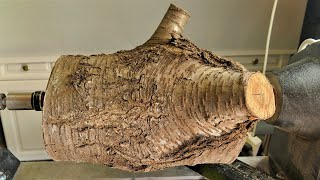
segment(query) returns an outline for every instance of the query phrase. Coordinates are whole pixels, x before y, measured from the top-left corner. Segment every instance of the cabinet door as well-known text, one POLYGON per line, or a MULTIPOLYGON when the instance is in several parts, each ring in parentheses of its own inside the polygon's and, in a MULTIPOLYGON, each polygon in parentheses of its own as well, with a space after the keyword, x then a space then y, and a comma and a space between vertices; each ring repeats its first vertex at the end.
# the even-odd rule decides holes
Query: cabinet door
MULTIPOLYGON (((1 119, 5 136, 7 147, 20 161, 39 160, 50 159, 46 153, 43 141, 42 128, 41 126, 42 122, 42 112, 31 110, 18 110, 14 111, 4 110, 0 111, 1 115, 1 119)), ((47 81, 38 80, 34 81, 0 81, 0 93, 17 92, 31 92, 41 90, 45 90, 47 81)))

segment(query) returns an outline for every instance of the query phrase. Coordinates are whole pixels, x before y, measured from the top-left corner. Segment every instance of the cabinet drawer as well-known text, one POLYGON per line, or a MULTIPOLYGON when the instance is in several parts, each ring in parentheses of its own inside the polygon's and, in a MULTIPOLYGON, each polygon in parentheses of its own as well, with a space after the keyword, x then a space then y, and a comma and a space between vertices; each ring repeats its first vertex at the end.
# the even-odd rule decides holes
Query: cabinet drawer
POLYGON ((18 63, 2 64, 0 65, 1 69, 0 80, 24 80, 28 79, 37 80, 44 80, 48 79, 52 68, 51 63, 47 62, 38 62, 34 63, 18 63))
POLYGON ((15 64, 10 64, 6 65, 7 67, 7 72, 10 73, 28 72, 47 72, 50 68, 48 63, 19 63, 15 64))
MULTIPOLYGON (((263 68, 264 61, 264 57, 263 55, 259 55, 255 56, 251 55, 249 56, 228 56, 225 58, 231 59, 240 63, 246 67, 249 71, 258 71, 262 72, 263 68)), ((267 70, 267 71, 271 71, 279 68, 287 64, 289 57, 288 55, 271 55, 268 57, 267 70)))

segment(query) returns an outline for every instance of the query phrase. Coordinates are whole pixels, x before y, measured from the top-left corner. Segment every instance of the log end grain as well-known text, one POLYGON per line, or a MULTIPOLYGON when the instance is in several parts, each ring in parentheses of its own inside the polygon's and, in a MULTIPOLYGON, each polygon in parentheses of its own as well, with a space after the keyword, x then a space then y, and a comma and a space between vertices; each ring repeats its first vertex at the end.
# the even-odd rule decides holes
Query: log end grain
POLYGON ((253 117, 264 120, 270 118, 275 112, 276 107, 275 106, 275 97, 274 95, 272 86, 268 80, 264 75, 259 72, 253 74, 248 77, 247 84, 245 87, 245 95, 246 105, 248 109, 249 113, 251 113, 253 117))

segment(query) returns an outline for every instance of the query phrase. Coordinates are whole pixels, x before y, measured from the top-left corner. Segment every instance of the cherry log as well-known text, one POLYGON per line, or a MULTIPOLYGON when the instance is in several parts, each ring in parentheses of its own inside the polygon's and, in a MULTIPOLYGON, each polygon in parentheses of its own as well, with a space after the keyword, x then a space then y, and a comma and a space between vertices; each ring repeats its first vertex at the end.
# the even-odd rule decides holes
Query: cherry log
POLYGON ((61 56, 55 64, 48 83, 45 97, 42 126, 46 150, 53 160, 97 163, 132 171, 148 171, 183 165, 192 165, 204 163, 231 163, 236 159, 245 142, 247 133, 258 119, 266 119, 272 116, 275 110, 275 101, 272 87, 266 77, 258 72, 250 72, 238 63, 218 56, 207 50, 199 48, 181 35, 185 24, 189 18, 189 14, 181 8, 171 5, 156 31, 146 43, 131 50, 119 51, 113 54, 103 54, 87 56, 79 55, 69 55, 61 56))

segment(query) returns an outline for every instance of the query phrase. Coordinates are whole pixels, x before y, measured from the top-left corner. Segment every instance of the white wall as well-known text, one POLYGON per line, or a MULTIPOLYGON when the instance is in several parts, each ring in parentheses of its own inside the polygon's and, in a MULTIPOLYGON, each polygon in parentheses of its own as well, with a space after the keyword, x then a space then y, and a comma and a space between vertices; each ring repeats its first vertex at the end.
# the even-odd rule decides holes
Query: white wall
MULTIPOLYGON (((237 53, 264 52, 265 44, 273 0, 267 0, 182 0, 171 1, 167 0, 104 0, 27 0, 23 1, 11 0, 0 0, 0 57, 39 56, 47 56, 65 54, 77 54, 108 53, 123 49, 130 49, 145 42, 152 34, 169 6, 170 1, 184 8, 191 14, 191 18, 185 29, 184 35, 201 47, 227 54, 233 52, 237 53)), ((281 51, 294 52, 297 48, 307 0, 279 0, 271 42, 271 53, 281 51)))

